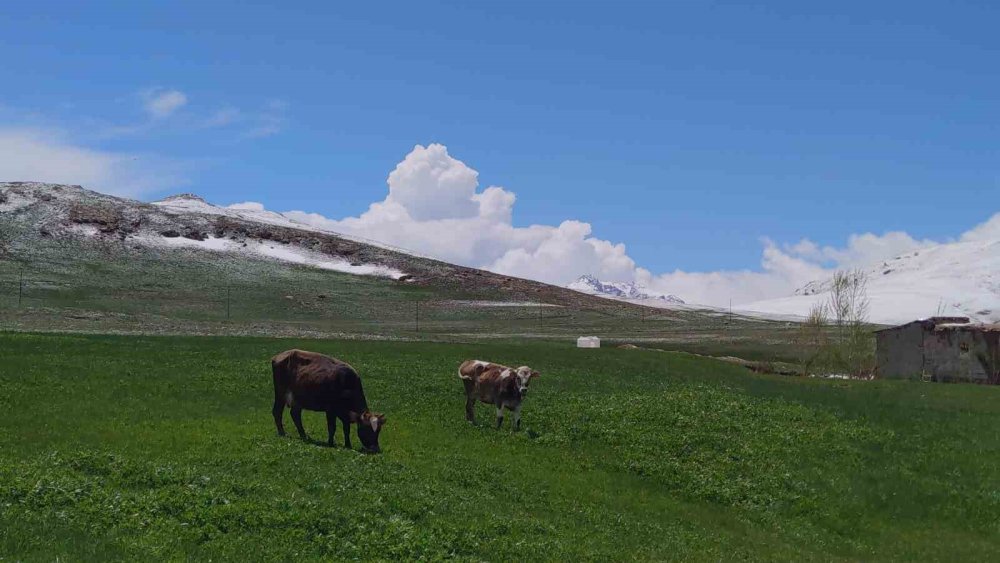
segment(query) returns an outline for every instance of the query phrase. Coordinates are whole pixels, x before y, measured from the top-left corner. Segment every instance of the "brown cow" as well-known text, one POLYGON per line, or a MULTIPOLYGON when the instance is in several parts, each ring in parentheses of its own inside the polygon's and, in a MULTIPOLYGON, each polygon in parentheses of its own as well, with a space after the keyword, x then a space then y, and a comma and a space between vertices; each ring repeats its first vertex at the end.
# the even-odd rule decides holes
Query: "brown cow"
POLYGON ((359 375, 349 364, 321 354, 294 349, 280 353, 272 358, 274 393, 273 416, 279 436, 284 436, 283 415, 285 405, 290 408, 293 421, 301 438, 307 438, 301 419, 302 409, 325 412, 327 417, 328 443, 332 448, 335 444, 336 419, 340 419, 343 424, 345 447, 351 448, 350 433, 350 422, 358 423, 357 432, 364 449, 377 454, 380 450, 378 438, 385 421, 385 416, 369 411, 359 375))
POLYGON ((466 394, 466 419, 470 422, 474 422, 475 400, 495 405, 497 413, 497 429, 503 424, 503 408, 513 412, 515 430, 520 429, 520 418, 521 404, 528 391, 528 387, 531 379, 539 377, 539 373, 526 366, 522 366, 515 369, 506 366, 478 360, 466 360, 459 368, 459 376, 463 381, 466 394))

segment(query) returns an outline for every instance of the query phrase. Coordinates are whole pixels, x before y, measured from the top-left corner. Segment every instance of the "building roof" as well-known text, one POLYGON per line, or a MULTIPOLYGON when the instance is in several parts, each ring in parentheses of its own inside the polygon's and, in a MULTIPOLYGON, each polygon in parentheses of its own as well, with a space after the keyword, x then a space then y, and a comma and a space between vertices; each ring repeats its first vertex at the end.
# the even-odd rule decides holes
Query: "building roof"
POLYGON ((962 316, 934 316, 922 320, 931 322, 936 325, 941 324, 966 324, 970 323, 970 318, 962 316))
POLYGON ((990 324, 986 323, 977 323, 973 324, 967 323, 944 323, 933 326, 935 331, 958 330, 963 330, 979 332, 1000 332, 1000 323, 994 323, 990 324))
POLYGON ((876 333, 900 329, 915 324, 922 324, 925 328, 934 329, 940 326, 960 327, 967 326, 983 326, 981 325, 971 325, 969 317, 953 316, 935 316, 930 318, 919 319, 897 326, 889 327, 874 331, 876 333))

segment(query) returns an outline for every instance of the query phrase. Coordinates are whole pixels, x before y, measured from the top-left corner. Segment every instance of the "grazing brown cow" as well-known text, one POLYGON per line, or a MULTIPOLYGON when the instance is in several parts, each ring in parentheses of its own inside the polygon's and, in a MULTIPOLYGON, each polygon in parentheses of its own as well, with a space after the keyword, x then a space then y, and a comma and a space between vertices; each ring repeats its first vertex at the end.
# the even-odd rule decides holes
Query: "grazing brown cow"
POLYGON ((274 393, 273 415, 278 434, 284 437, 283 416, 285 405, 290 408, 293 421, 301 438, 307 438, 301 419, 302 409, 326 412, 329 446, 335 446, 334 436, 338 417, 343 424, 345 447, 351 448, 350 433, 350 423, 356 422, 358 437, 366 451, 376 453, 380 451, 378 438, 385 421, 385 415, 369 412, 360 377, 352 367, 344 362, 321 354, 294 349, 280 353, 272 358, 274 393))
POLYGON ((521 404, 528 391, 528 387, 531 379, 539 377, 539 373, 526 366, 522 366, 515 369, 506 366, 478 360, 467 360, 459 367, 459 376, 463 381, 466 394, 466 417, 469 422, 474 422, 474 409, 476 400, 496 406, 498 429, 503 423, 503 408, 513 412, 515 430, 520 429, 520 418, 521 404))

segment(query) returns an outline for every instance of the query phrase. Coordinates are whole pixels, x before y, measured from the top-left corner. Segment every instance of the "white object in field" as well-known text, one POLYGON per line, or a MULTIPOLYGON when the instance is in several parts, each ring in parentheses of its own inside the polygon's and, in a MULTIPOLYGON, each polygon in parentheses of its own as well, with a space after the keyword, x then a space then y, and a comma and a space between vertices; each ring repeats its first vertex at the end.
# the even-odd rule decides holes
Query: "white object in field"
POLYGON ((577 348, 600 348, 600 339, 595 336, 584 336, 578 338, 577 343, 577 348))

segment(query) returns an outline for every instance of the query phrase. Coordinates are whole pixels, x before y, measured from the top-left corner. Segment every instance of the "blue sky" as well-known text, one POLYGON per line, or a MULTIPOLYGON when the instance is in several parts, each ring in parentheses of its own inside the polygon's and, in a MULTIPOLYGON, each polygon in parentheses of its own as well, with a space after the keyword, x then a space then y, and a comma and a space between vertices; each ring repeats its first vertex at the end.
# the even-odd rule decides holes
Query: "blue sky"
POLYGON ((762 236, 786 245, 804 239, 842 249, 853 233, 905 231, 916 240, 954 238, 997 213, 998 155, 1000 9, 996 3, 843 2, 811 7, 799 2, 769 2, 765 7, 711 2, 595 2, 417 3, 19 2, 0 12, 0 130, 45 132, 42 140, 101 154, 134 155, 128 179, 143 186, 142 198, 190 190, 218 203, 254 200, 273 210, 300 209, 338 218, 357 216, 386 196, 386 176, 417 144, 442 143, 451 156, 479 171, 480 186, 497 185, 517 194, 512 223, 556 225, 567 218, 588 222, 595 237, 626 245, 629 257, 649 271, 760 270, 762 236), (153 112, 150 103, 170 91, 183 95, 183 103, 153 112))

